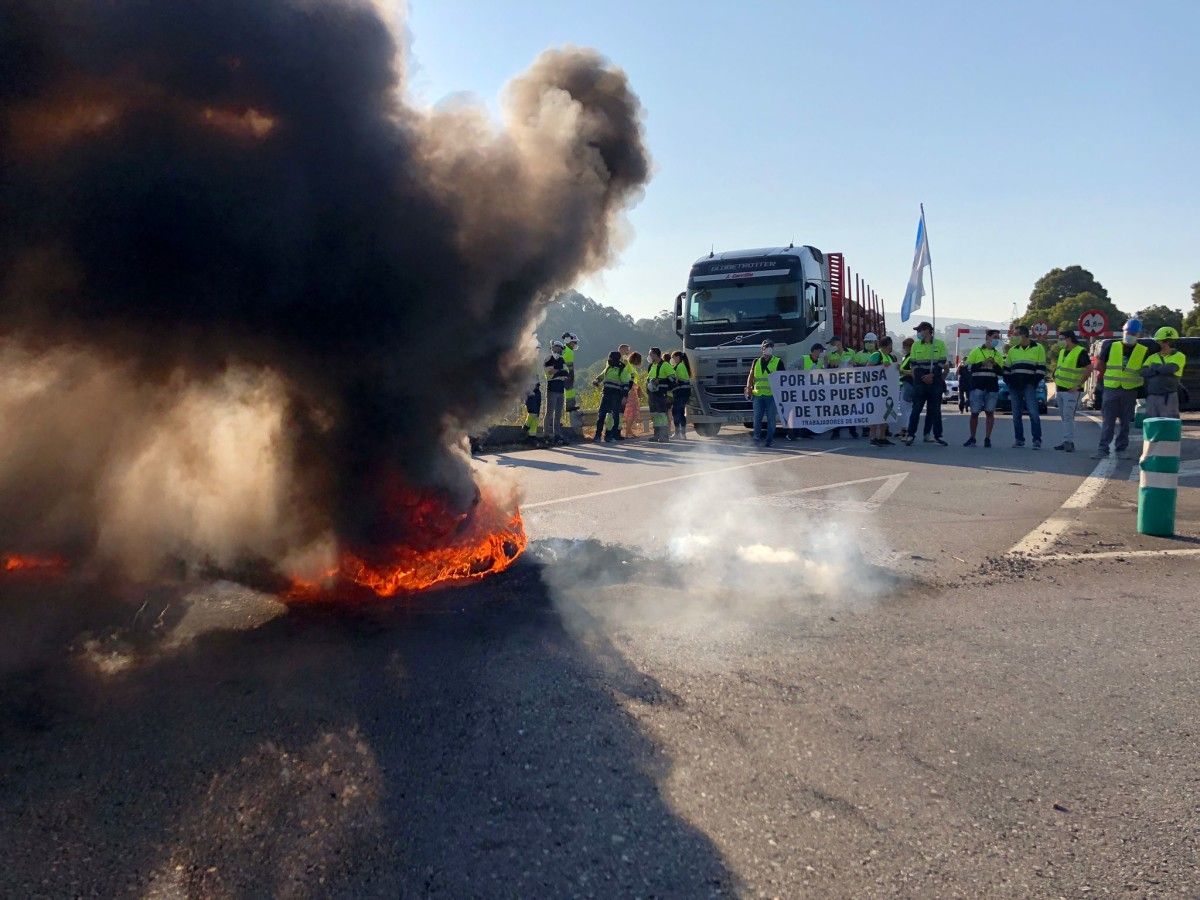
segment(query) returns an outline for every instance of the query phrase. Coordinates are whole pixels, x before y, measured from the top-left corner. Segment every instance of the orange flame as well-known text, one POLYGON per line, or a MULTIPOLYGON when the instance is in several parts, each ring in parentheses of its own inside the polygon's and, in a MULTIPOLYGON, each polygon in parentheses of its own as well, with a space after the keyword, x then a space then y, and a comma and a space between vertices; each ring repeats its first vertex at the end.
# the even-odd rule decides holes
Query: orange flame
POLYGON ((12 554, 0 557, 1 567, 4 572, 27 572, 40 571, 59 572, 67 568, 67 563, 64 559, 57 557, 38 557, 12 554))
POLYGON ((394 547, 379 559, 367 560, 349 551, 343 552, 337 569, 327 573, 327 581, 335 585, 333 589, 306 582, 295 582, 287 597, 294 600, 313 600, 336 595, 338 584, 364 589, 380 597, 410 594, 435 588, 466 584, 503 571, 510 567, 527 547, 528 540, 519 510, 507 511, 486 493, 470 511, 455 514, 443 499, 431 494, 408 493, 401 501, 401 513, 422 535, 416 543, 394 547))

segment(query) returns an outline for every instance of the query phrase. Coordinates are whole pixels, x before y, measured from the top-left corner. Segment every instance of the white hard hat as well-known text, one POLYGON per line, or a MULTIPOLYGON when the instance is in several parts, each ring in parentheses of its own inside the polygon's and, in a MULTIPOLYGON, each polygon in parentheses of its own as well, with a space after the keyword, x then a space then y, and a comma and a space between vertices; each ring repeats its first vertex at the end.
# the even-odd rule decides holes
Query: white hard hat
POLYGON ((569 343, 573 341, 578 343, 579 337, 575 333, 567 332, 562 335, 562 340, 569 343))
POLYGON ((878 338, 876 334, 871 332, 864 335, 864 342, 877 342, 878 338))
POLYGON ((562 340, 554 339, 550 343, 551 350, 558 349, 560 350, 564 348, 564 344, 562 340))

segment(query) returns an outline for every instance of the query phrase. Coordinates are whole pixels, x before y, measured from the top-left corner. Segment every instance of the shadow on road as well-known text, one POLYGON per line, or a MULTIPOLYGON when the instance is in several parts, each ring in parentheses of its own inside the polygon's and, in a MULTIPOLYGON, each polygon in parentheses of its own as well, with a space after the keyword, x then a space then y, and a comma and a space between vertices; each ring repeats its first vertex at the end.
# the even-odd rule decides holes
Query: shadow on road
MULTIPOLYGON (((104 656, 114 674, 103 675, 77 651, 31 659, 83 620, 96 636, 138 608, 72 588, 0 584, 0 622, 8 639, 24 642, 23 658, 0 670, 0 835, 6 858, 0 889, 4 896, 62 895, 415 896, 713 895, 735 890, 730 873, 708 839, 674 814, 658 791, 669 765, 625 706, 680 702, 602 643, 583 644, 564 629, 535 563, 523 562, 513 570, 470 589, 444 593, 425 606, 348 610, 294 609, 252 630, 210 632, 171 652, 132 635, 141 660, 121 671, 120 655, 104 656), (25 607, 55 605, 59 625, 42 628, 25 607)), ((161 598, 138 621, 169 625, 178 617, 161 598)))

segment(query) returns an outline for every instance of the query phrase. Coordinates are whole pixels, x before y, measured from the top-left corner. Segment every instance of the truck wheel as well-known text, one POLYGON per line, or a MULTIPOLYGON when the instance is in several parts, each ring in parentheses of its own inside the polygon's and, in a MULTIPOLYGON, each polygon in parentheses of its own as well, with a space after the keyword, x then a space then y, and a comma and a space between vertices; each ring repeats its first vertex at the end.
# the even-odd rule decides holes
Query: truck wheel
POLYGON ((698 434, 705 437, 715 437, 719 434, 721 427, 721 423, 697 423, 693 425, 698 434))

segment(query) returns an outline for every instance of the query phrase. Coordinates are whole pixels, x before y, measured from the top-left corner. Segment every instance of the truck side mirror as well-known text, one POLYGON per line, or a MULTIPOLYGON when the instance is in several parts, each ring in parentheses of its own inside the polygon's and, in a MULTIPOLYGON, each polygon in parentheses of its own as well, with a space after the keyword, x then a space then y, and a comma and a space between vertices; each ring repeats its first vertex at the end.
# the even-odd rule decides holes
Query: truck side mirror
POLYGON ((687 292, 682 292, 676 296, 674 303, 675 329, 676 335, 682 337, 683 333, 683 301, 687 292))

